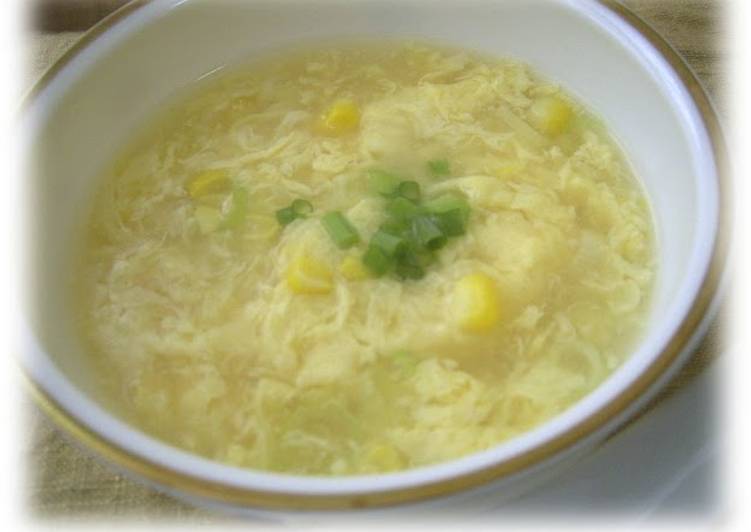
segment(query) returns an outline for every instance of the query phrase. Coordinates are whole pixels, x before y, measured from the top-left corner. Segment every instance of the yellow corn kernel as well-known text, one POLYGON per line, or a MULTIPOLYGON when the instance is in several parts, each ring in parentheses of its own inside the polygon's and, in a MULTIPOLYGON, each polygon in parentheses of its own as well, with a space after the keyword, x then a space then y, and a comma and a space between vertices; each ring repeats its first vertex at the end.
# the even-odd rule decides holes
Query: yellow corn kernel
POLYGON ((474 273, 461 278, 455 285, 454 298, 454 308, 458 323, 461 328, 471 332, 486 332, 496 325, 500 317, 500 308, 496 285, 493 279, 482 273, 474 273))
POLYGON ((362 263, 361 259, 353 255, 347 255, 341 262, 339 268, 340 272, 345 279, 352 281, 356 281, 365 279, 369 277, 369 274, 362 263))
POLYGON ((198 198, 204 196, 215 193, 228 191, 231 186, 231 181, 225 170, 207 170, 197 174, 190 179, 186 185, 186 189, 190 196, 194 198, 198 198))
POLYGON ((370 447, 366 452, 365 459, 367 470, 373 469, 375 471, 392 471, 400 469, 404 467, 404 459, 396 448, 389 444, 377 444, 370 447))
POLYGON ((292 260, 286 271, 286 278, 289 288, 294 292, 300 294, 324 294, 330 292, 332 288, 332 275, 330 270, 327 265, 307 255, 303 254, 292 260))
POLYGON ((564 100, 556 96, 546 96, 535 101, 530 108, 530 117, 534 126, 543 133, 552 136, 562 133, 568 125, 573 114, 571 106, 564 100))
POLYGON ((218 209, 202 205, 196 207, 194 215, 202 234, 207 234, 217 229, 220 225, 222 221, 222 214, 218 209))
POLYGON ((339 100, 332 105, 326 112, 322 120, 324 128, 327 132, 334 134, 342 134, 350 131, 358 127, 360 119, 360 113, 356 104, 349 100, 339 100))

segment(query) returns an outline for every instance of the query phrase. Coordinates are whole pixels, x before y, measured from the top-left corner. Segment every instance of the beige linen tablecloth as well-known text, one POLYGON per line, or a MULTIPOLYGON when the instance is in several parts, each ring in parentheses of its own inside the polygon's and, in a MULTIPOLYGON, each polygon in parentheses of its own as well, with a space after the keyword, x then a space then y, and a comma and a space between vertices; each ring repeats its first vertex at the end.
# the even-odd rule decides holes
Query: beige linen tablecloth
MULTIPOLYGON (((215 522, 223 518, 205 510, 194 508, 118 474, 59 432, 28 398, 24 397, 23 447, 26 460, 24 492, 28 513, 36 518, 73 520, 125 518, 129 521, 177 520, 196 524, 215 522)), ((723 14, 722 4, 716 0, 632 0, 624 2, 655 27, 686 59, 705 85, 719 108, 721 115, 725 115, 725 93, 727 81, 727 48, 722 26, 723 14)), ((82 33, 32 34, 27 35, 26 51, 30 85, 80 37, 82 33)), ((706 367, 722 350, 722 335, 716 323, 689 364, 657 400, 663 399, 706 367)))

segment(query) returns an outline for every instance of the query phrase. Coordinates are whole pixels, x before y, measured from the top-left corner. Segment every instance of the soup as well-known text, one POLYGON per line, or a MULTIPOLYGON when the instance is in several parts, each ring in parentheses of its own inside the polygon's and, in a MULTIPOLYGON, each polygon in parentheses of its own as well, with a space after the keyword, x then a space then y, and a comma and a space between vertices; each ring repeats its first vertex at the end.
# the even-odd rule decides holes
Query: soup
POLYGON ((523 434, 568 408, 599 385, 623 362, 645 324, 656 265, 649 205, 625 158, 601 122, 574 98, 521 63, 418 43, 349 45, 287 52, 198 82, 139 132, 106 172, 93 199, 80 255, 80 331, 100 378, 102 394, 127 421, 162 440, 207 457, 243 467, 299 474, 345 475, 394 471, 450 460, 523 434))

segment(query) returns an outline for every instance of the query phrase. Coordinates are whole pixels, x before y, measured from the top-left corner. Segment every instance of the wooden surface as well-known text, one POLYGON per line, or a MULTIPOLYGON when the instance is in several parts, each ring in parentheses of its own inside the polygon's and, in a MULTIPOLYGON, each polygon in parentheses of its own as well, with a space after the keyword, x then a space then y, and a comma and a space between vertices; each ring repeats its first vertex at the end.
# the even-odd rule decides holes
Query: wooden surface
MULTIPOLYGON (((160 521, 200 524, 215 523, 222 518, 207 511, 192 507, 157 492, 116 473, 60 434, 29 400, 25 399, 22 406, 26 419, 23 441, 27 463, 24 491, 29 514, 39 519, 62 519, 66 521, 123 519, 142 523, 160 521)), ((726 56, 728 52, 722 26, 723 4, 717 1, 695 0, 625 0, 626 4, 655 28, 684 56, 705 85, 717 104, 722 116, 726 110, 724 94, 727 88, 726 56)), ((29 83, 34 81, 82 34, 73 32, 47 33, 36 31, 28 35, 27 57, 29 83)), ((662 398, 704 368, 722 349, 720 342, 723 336, 715 325, 690 364, 663 394, 662 398)), ((105 11, 100 8, 111 0, 92 1, 92 8, 98 11, 84 15, 88 25, 105 11)), ((58 3, 65 0, 42 0, 48 3, 58 3)), ((42 27, 61 27, 53 22, 42 27)))
POLYGON ((84 31, 102 18, 127 2, 127 0, 31 0, 31 22, 35 30, 47 32, 63 32, 84 31))
POLYGON ((675 47, 692 67, 722 112, 725 112, 727 84, 729 77, 727 56, 730 48, 725 29, 726 2, 719 0, 623 0, 622 2, 643 18, 675 47))

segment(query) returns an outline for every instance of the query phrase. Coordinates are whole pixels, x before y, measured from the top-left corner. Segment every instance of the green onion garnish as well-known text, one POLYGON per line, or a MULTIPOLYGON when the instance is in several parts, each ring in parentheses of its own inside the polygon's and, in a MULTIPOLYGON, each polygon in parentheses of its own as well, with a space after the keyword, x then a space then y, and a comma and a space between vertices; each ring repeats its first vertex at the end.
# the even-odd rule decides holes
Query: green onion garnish
POLYGON ((309 201, 301 199, 297 199, 292 202, 291 207, 295 213, 297 217, 304 218, 313 213, 313 205, 309 201))
POLYGON ((399 257, 395 266, 395 274, 403 279, 420 280, 425 274, 425 266, 432 260, 432 254, 418 251, 411 249, 399 257))
POLYGON ((400 182, 400 178, 387 172, 380 170, 372 169, 368 171, 371 190, 376 193, 386 197, 393 197, 397 192, 400 182))
POLYGON ((235 228, 239 226, 245 221, 248 211, 248 191, 243 187, 238 187, 233 190, 231 200, 231 206, 226 216, 221 225, 222 228, 235 228))
POLYGON ((277 210, 275 214, 278 222, 283 226, 287 225, 296 219, 297 219, 297 215, 294 211, 294 209, 290 206, 277 210))
POLYGON ((419 201, 420 197, 420 186, 417 182, 413 181, 402 181, 398 186, 397 193, 402 197, 415 202, 419 201))
POLYGON ((466 219, 470 213, 470 208, 465 198, 457 194, 452 193, 448 193, 423 203, 424 208, 429 212, 434 213, 443 213, 458 209, 462 212, 466 219))
POLYGON ((427 268, 428 266, 436 261, 436 256, 433 252, 425 250, 420 250, 410 256, 410 260, 414 262, 424 268, 427 268))
POLYGON ((359 235, 357 231, 341 212, 337 211, 333 211, 326 214, 320 219, 323 226, 339 249, 348 249, 360 241, 359 235))
POLYGON ((466 213, 459 209, 454 209, 449 211, 440 213, 433 215, 434 220, 446 236, 451 237, 460 236, 465 234, 466 219, 467 219, 466 213))
POLYGON ((398 196, 389 202, 386 206, 386 212, 397 221, 405 221, 416 215, 420 212, 419 206, 414 202, 402 196, 398 196))
POLYGON ((392 235, 403 237, 409 233, 410 223, 410 219, 396 219, 392 218, 385 221, 379 226, 379 230, 383 231, 392 235))
POLYGON ((445 176, 450 174, 450 170, 449 163, 446 159, 439 159, 437 160, 432 160, 427 163, 428 168, 431 173, 435 176, 445 176))
POLYGON ((400 278, 405 279, 418 280, 424 277, 425 273, 424 269, 421 266, 407 262, 399 261, 395 267, 395 272, 400 278))
POLYGON ((393 262, 393 258, 386 254, 380 247, 372 245, 372 242, 361 259, 365 267, 375 275, 380 276, 386 273, 390 268, 393 262))
POLYGON ((391 234, 381 229, 380 229, 371 237, 370 246, 380 248, 388 257, 394 257, 404 252, 407 248, 407 242, 400 236, 391 234))
POLYGON ((280 209, 275 212, 276 217, 281 226, 285 226, 289 224, 297 218, 305 218, 313 212, 313 206, 309 201, 301 199, 296 199, 287 207, 280 209))
MULTIPOLYGON (((447 244, 449 238, 465 234, 470 212, 470 208, 466 198, 459 193, 450 193, 422 202, 420 184, 415 181, 401 179, 398 175, 382 170, 373 169, 368 172, 371 190, 389 200, 384 202, 386 218, 370 239, 368 247, 362 258, 364 266, 377 276, 390 273, 404 280, 421 278, 425 276, 427 269, 437 258, 436 252, 447 244)), ((359 239, 355 230, 340 213, 328 213, 322 220, 323 225, 340 248, 353 246, 359 239)), ((428 168, 434 176, 446 176, 451 174, 448 160, 442 159, 427 161, 428 168)))
POLYGON ((447 242, 447 237, 435 221, 432 216, 427 215, 415 217, 412 221, 412 232, 417 242, 423 247, 429 250, 437 250, 444 246, 447 242))

